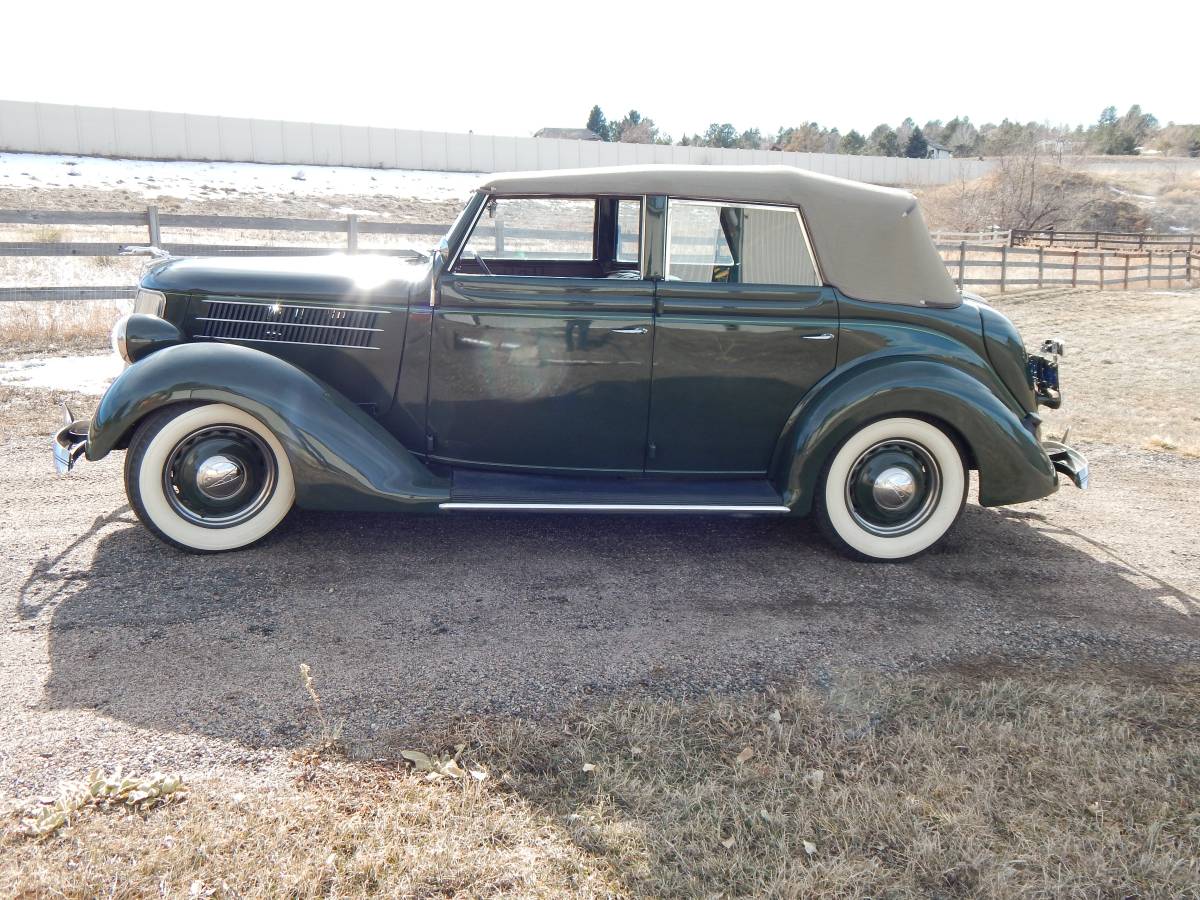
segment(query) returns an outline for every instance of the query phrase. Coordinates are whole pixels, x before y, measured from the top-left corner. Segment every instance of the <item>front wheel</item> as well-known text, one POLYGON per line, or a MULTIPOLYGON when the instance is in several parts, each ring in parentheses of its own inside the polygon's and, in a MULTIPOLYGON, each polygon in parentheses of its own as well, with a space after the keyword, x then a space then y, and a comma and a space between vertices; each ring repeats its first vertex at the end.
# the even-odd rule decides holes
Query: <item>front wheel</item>
POLYGON ((818 526, 835 547, 850 557, 875 561, 895 561, 913 558, 936 544, 956 522, 964 506, 968 486, 967 467, 955 442, 937 426, 922 420, 898 417, 880 420, 863 427, 844 442, 827 465, 815 499, 818 526))
POLYGON ((294 498, 294 482, 288 459, 277 438, 253 416, 223 403, 167 407, 144 420, 135 432, 126 457, 125 484, 130 504, 143 524, 159 538, 172 545, 197 553, 218 552, 240 548, 259 540, 275 528, 291 508, 294 498))

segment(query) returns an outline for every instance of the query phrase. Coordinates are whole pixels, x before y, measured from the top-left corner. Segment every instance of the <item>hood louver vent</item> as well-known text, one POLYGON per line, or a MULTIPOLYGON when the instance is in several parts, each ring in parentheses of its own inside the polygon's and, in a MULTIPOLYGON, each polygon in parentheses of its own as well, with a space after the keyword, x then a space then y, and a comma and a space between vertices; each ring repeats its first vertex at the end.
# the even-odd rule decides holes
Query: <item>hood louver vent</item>
POLYGON ((239 342, 296 344, 367 349, 377 349, 376 335, 384 330, 378 326, 379 318, 387 312, 357 308, 324 307, 228 300, 211 300, 205 315, 196 319, 204 324, 198 338, 239 342))

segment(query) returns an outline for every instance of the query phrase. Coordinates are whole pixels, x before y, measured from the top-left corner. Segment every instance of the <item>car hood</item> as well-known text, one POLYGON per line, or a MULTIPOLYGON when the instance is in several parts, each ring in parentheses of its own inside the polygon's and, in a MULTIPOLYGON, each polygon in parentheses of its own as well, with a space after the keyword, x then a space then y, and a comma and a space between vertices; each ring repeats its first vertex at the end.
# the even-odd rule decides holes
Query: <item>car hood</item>
POLYGON ((142 278, 142 287, 167 293, 193 293, 229 296, 325 300, 347 303, 406 301, 414 284, 422 280, 429 268, 428 262, 387 256, 338 254, 312 257, 263 257, 170 259, 154 265, 142 278))

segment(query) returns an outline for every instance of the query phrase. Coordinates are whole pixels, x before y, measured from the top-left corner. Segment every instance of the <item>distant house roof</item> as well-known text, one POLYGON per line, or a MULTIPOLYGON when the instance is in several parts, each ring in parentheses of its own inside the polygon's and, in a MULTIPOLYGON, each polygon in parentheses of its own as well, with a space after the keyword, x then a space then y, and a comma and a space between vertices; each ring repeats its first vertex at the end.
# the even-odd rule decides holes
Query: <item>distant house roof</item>
POLYGON ((549 127, 538 130, 533 136, 537 138, 548 138, 591 141, 601 141, 600 136, 586 128, 559 128, 549 127))
POLYGON ((932 150, 951 152, 951 148, 935 141, 928 141, 927 144, 928 148, 932 150))

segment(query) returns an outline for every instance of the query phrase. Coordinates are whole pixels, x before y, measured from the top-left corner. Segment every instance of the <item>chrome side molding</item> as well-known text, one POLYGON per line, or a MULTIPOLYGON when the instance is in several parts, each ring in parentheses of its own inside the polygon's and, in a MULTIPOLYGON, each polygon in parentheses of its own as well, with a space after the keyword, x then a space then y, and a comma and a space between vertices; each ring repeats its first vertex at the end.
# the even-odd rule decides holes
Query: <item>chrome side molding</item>
POLYGON ((667 512, 690 513, 769 513, 776 514, 789 513, 791 508, 781 505, 739 505, 592 503, 508 502, 447 501, 438 505, 441 510, 490 510, 568 512, 667 512))

